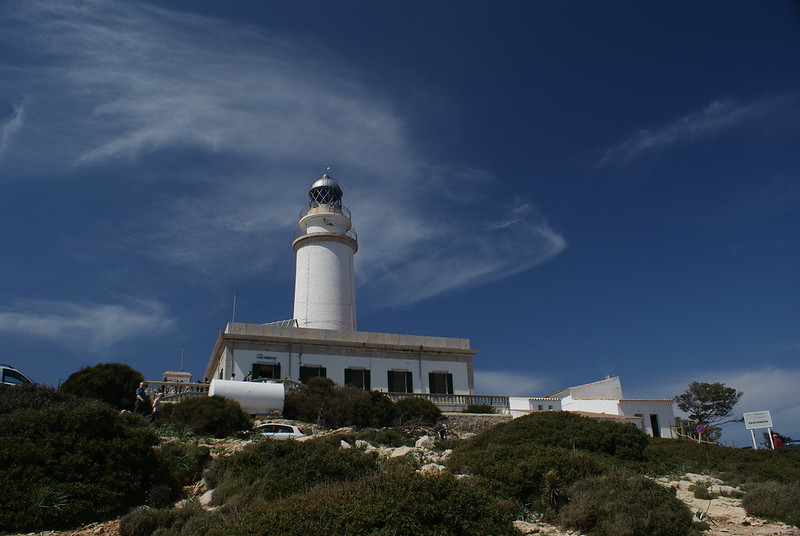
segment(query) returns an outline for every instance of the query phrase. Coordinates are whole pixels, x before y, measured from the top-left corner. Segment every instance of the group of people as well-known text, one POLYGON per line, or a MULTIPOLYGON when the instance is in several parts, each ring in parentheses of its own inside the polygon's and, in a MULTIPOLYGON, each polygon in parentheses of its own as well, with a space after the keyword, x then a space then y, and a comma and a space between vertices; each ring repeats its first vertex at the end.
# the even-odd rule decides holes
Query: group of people
POLYGON ((136 390, 136 396, 134 406, 134 413, 140 414, 147 418, 149 422, 154 422, 158 417, 162 403, 163 393, 159 390, 155 392, 155 397, 151 403, 147 390, 147 386, 145 382, 140 382, 139 386, 136 390))

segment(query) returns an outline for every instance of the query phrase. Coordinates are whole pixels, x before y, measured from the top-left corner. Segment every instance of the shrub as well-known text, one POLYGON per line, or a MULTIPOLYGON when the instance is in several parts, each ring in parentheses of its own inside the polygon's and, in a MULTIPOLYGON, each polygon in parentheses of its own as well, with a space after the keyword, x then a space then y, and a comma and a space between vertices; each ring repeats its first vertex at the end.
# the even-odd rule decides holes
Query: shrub
POLYGON ((741 449, 702 444, 689 441, 678 441, 667 439, 651 439, 644 453, 643 462, 631 465, 651 475, 675 475, 690 472, 706 474, 717 474, 727 483, 731 485, 772 481, 789 484, 800 480, 800 451, 776 451, 741 449))
POLYGON ((695 482, 689 486, 688 490, 693 493, 694 497, 698 499, 705 500, 709 500, 714 497, 710 490, 710 486, 706 483, 699 482, 695 482))
POLYGON ((270 500, 305 491, 321 484, 357 479, 375 473, 379 466, 375 457, 354 449, 342 449, 338 446, 316 441, 280 441, 267 439, 247 446, 243 451, 227 457, 215 459, 205 474, 208 486, 215 489, 214 502, 221 505, 223 509, 236 507, 241 508, 251 504, 270 500))
POLYGON ((156 452, 160 457, 164 465, 173 477, 173 479, 181 485, 188 485, 198 481, 201 478, 203 470, 211 459, 210 451, 208 447, 198 445, 179 441, 169 441, 162 444, 156 452))
POLYGON ((473 446, 478 448, 496 443, 508 445, 536 444, 540 445, 608 454, 624 460, 641 460, 649 438, 633 425, 604 420, 600 421, 567 412, 538 412, 500 424, 476 436, 471 442, 473 446))
POLYGON ((572 529, 589 532, 595 536, 684 536, 697 534, 691 513, 687 506, 675 496, 674 490, 669 490, 646 478, 631 473, 615 472, 588 478, 577 482, 568 488, 569 503, 561 509, 559 517, 561 524, 572 529))
POLYGON ((0 442, 0 489, 0 531, 28 531, 72 527, 117 516, 134 506, 148 503, 159 506, 176 498, 180 488, 154 449, 157 438, 141 417, 128 413, 121 413, 100 401, 83 399, 44 387, 32 385, 0 388, 0 442))
POLYGON ((328 378, 315 377, 310 379, 307 387, 289 393, 286 397, 283 414, 286 418, 318 423, 329 427, 356 426, 372 427, 390 425, 394 419, 394 407, 390 399, 381 393, 374 391, 364 391, 351 386, 337 386, 328 378))
POLYGON ((441 410, 431 401, 423 398, 415 397, 407 397, 401 399, 395 403, 395 408, 399 424, 433 425, 441 415, 441 410))
POLYGON ((481 486, 498 496, 515 501, 520 504, 528 504, 536 510, 542 512, 555 505, 552 500, 556 493, 554 487, 561 488, 579 479, 602 473, 603 467, 602 461, 588 453, 558 448, 550 448, 535 444, 519 445, 507 445, 495 444, 490 446, 478 448, 467 446, 457 448, 448 459, 447 466, 454 473, 468 472, 481 478, 481 486))
POLYGON ((761 517, 771 520, 780 521, 800 528, 800 483, 796 482, 792 484, 782 484, 773 482, 757 485, 746 491, 742 504, 749 515, 761 517))
POLYGON ((170 423, 187 428, 196 434, 207 435, 219 438, 228 437, 239 431, 249 428, 251 424, 251 418, 242 408, 239 403, 231 399, 216 395, 209 397, 192 397, 174 405, 169 411, 164 414, 170 423))
POLYGON ((163 534, 180 530, 187 530, 186 534, 201 534, 207 532, 211 527, 218 526, 224 522, 219 515, 212 512, 205 512, 197 501, 191 501, 177 509, 170 508, 166 509, 138 508, 121 518, 119 528, 119 536, 149 536, 160 529, 159 534, 163 534))
POLYGON ((302 495, 296 495, 260 507, 214 533, 218 536, 249 534, 292 536, 306 536, 310 534, 387 535, 439 536, 445 534, 456 534, 466 536, 505 535, 510 536, 518 534, 511 524, 513 512, 474 486, 459 482, 450 476, 423 477, 411 471, 394 471, 358 481, 321 487, 302 495))
POLYGON ((61 384, 60 390, 84 398, 92 398, 101 400, 120 410, 132 410, 134 406, 136 389, 139 383, 144 379, 142 374, 127 365, 116 363, 106 363, 90 367, 86 367, 70 375, 68 379, 61 384))
POLYGON ((410 446, 415 444, 415 438, 406 435, 394 428, 387 428, 367 430, 361 432, 357 435, 357 439, 361 439, 366 441, 375 446, 386 446, 391 447, 410 446))
POLYGON ((495 408, 488 404, 468 404, 463 411, 463 413, 482 414, 492 414, 496 413, 495 408))

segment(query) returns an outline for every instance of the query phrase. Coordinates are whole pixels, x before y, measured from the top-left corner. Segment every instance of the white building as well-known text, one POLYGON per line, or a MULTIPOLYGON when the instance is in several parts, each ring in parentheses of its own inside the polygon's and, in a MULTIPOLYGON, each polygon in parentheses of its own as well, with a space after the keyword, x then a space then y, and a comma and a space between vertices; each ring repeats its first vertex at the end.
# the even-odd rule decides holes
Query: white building
POLYGON ((599 381, 574 387, 569 387, 548 395, 547 399, 560 399, 561 410, 575 412, 589 417, 613 419, 622 422, 631 422, 652 437, 672 438, 671 426, 674 421, 673 399, 628 399, 624 398, 619 377, 610 377, 599 381))
POLYGON ((244 379, 248 374, 254 379, 289 379, 304 382, 315 376, 325 376, 340 384, 348 384, 362 389, 399 393, 472 395, 474 388, 472 358, 478 351, 470 348, 469 339, 361 332, 357 331, 353 256, 358 250, 357 236, 353 230, 349 210, 341 205, 342 191, 338 183, 326 173, 310 187, 308 207, 301 213, 298 235, 293 244, 296 257, 294 316, 293 320, 264 324, 229 323, 217 339, 205 373, 206 379, 244 379))

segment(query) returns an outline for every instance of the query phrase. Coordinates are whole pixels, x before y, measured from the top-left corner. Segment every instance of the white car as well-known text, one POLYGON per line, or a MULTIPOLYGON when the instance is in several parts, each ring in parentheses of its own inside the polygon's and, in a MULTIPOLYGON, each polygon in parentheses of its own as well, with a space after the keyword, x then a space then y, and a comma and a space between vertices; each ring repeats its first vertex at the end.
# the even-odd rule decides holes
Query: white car
POLYGON ((277 423, 265 423, 254 428, 252 432, 274 439, 296 439, 307 435, 298 427, 293 425, 277 423))
POLYGON ((0 364, 0 384, 11 385, 17 385, 35 383, 26 376, 23 373, 9 365, 5 364, 0 364))

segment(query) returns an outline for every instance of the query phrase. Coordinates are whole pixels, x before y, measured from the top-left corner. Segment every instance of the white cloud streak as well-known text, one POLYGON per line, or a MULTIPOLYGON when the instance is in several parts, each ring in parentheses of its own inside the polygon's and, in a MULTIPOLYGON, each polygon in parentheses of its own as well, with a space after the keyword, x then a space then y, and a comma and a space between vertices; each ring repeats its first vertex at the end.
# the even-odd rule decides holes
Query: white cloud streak
POLYGON ((168 318, 162 305, 155 302, 143 301, 132 301, 127 304, 76 303, 49 301, 27 301, 18 303, 11 307, 0 309, 0 331, 13 336, 25 336, 65 343, 93 353, 104 351, 121 342, 131 338, 161 333, 172 328, 175 323, 174 319, 168 318))
POLYGON ((13 113, 1 122, 0 123, 0 160, 2 160, 4 154, 14 134, 21 129, 24 121, 24 115, 26 104, 26 100, 13 104, 13 113))
POLYGON ((779 95, 744 103, 728 100, 715 100, 701 110, 690 113, 658 128, 641 130, 627 140, 606 150, 599 162, 598 167, 613 164, 627 164, 644 154, 711 137, 717 134, 752 121, 787 105, 796 106, 797 94, 779 95))
POLYGON ((60 177, 62 169, 104 166, 116 181, 133 180, 146 169, 148 178, 172 186, 148 209, 136 240, 140 251, 172 265, 218 278, 235 273, 263 273, 281 255, 291 256, 291 236, 308 187, 324 164, 334 165, 332 174, 340 180, 359 235, 358 276, 365 295, 381 306, 403 306, 445 292, 509 276, 551 259, 566 247, 566 242, 526 201, 509 210, 488 201, 485 192, 497 182, 485 171, 443 165, 426 158, 406 132, 405 117, 377 89, 367 86, 346 62, 318 52, 326 48, 312 39, 280 36, 256 28, 130 2, 27 1, 11 3, 0 26, 0 34, 38 59, 0 68, 15 73, 13 83, 0 81, 0 98, 10 98, 21 87, 32 96, 23 128, 16 130, 13 150, 7 150, 5 159, 41 176, 60 177), (170 176, 152 164, 180 161, 180 172, 170 176))

